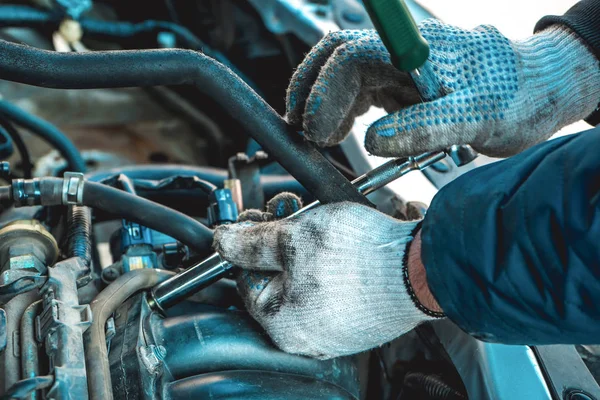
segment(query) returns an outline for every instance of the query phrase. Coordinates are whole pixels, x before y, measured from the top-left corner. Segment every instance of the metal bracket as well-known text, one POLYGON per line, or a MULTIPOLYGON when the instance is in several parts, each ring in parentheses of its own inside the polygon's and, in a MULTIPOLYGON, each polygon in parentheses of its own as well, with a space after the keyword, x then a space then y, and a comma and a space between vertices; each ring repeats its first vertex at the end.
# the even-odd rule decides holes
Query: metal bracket
POLYGON ((83 205, 83 190, 85 181, 83 173, 65 172, 64 176, 64 180, 62 194, 62 201, 63 205, 83 205))

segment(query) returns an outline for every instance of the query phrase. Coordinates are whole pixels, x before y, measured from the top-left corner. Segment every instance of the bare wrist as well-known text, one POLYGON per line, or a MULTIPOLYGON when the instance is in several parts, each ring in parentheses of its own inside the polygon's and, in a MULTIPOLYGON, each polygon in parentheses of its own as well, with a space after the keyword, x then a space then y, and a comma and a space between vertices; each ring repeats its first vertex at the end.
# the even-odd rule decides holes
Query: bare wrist
POLYGON ((425 308, 435 313, 442 313, 443 311, 437 302, 430 290, 427 281, 426 271, 421 259, 421 231, 418 230, 410 246, 407 261, 408 280, 417 299, 425 308))

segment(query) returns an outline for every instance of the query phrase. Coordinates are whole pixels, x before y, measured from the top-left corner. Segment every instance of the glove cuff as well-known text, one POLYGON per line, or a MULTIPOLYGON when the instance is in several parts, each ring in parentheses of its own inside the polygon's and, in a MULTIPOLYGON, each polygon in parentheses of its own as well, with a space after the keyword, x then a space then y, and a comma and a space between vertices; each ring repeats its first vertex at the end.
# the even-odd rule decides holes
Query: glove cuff
POLYGON ((554 25, 540 32, 525 40, 514 42, 515 53, 519 55, 522 66, 522 83, 529 94, 533 107, 538 115, 551 116, 555 126, 550 128, 554 131, 589 116, 597 107, 600 100, 600 64, 583 40, 576 33, 564 26, 554 25))
MULTIPOLYGON (((431 310, 424 306, 419 300, 415 293, 410 281, 408 271, 408 258, 410 251, 410 247, 414 240, 415 239, 407 244, 404 255, 402 265, 402 272, 403 278, 407 293, 408 293, 413 303, 416 307, 418 309, 426 315, 435 318, 441 318, 446 317, 444 313, 431 310)), ((414 238, 421 227, 422 223, 423 222, 419 222, 413 230, 411 236, 414 238)))

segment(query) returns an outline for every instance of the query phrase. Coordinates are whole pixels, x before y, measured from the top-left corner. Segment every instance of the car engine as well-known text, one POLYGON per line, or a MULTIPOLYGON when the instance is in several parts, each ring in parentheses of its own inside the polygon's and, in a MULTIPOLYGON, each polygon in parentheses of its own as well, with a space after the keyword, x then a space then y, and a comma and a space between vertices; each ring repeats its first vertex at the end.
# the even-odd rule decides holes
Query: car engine
MULTIPOLYGON (((393 342, 363 354, 322 361, 281 352, 246 311, 235 287, 236 269, 211 255, 213 227, 236 222, 242 210, 263 209, 269 199, 283 191, 299 194, 305 203, 353 201, 373 206, 400 219, 407 201, 428 202, 437 189, 466 171, 491 160, 479 159, 462 167, 461 153, 425 159, 381 160, 367 155, 362 146, 365 124, 357 122, 349 139, 340 146, 317 150, 283 120, 285 91, 293 71, 313 45, 332 30, 373 28, 360 0, 94 0, 34 0, 0 3, 0 179, 0 399, 436 399, 553 398, 564 385, 596 395, 600 389, 572 346, 545 347, 505 346, 479 342, 445 320, 423 325, 393 342), (560 365, 570 359, 571 378, 562 375, 560 365), (394 180, 410 171, 412 181, 394 180)), ((433 16, 414 2, 407 2, 417 20, 433 16)), ((382 110, 371 109, 364 118, 376 118, 382 110)))

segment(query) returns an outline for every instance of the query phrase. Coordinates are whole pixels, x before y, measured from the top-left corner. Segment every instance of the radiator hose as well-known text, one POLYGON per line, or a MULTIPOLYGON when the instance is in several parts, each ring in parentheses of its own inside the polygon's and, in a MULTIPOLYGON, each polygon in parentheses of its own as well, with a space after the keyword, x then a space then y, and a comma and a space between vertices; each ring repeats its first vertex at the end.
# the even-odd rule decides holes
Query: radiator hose
POLYGON ((254 91, 227 67, 202 53, 190 50, 144 50, 68 53, 51 52, 0 40, 0 79, 49 88, 80 89, 157 86, 164 85, 193 85, 200 91, 212 97, 225 110, 272 156, 313 195, 323 203, 350 201, 371 205, 369 201, 307 141, 290 126, 254 91))
MULTIPOLYGON (((200 253, 207 253, 211 248, 213 232, 203 224, 188 216, 173 209, 149 200, 106 185, 81 179, 80 184, 77 188, 77 206, 83 206, 99 209, 137 223, 170 236, 200 253)), ((70 205, 65 199, 68 181, 62 178, 45 177, 32 179, 16 179, 12 181, 12 185, 0 187, 0 201, 13 203, 15 207, 41 205, 45 206, 70 205)), ((78 252, 78 256, 86 256, 87 249, 76 246, 73 250, 78 252)), ((83 232, 79 231, 77 237, 88 234, 83 232)), ((78 238, 76 244, 81 244, 78 238)))

